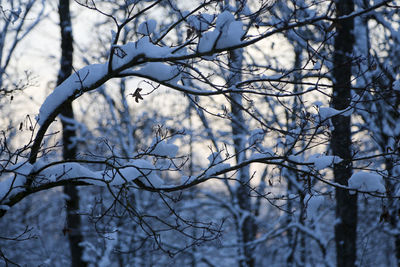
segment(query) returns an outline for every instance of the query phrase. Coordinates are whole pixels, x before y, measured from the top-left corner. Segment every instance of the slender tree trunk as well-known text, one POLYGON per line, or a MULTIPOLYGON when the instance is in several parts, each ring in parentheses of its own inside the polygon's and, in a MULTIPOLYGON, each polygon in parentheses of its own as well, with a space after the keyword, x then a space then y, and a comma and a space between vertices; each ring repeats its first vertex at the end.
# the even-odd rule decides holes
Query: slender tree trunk
MULTIPOLYGON (((79 196, 77 188, 73 186, 68 185, 64 187, 64 192, 68 197, 66 203, 67 215, 67 228, 71 257, 71 266, 77 267, 80 266, 87 266, 87 263, 82 260, 82 247, 78 246, 83 241, 81 230, 81 220, 80 215, 76 213, 79 209, 79 196)), ((61 59, 61 68, 58 75, 57 85, 61 84, 72 72, 73 48, 72 28, 70 15, 69 0, 59 0, 59 11, 61 35, 61 48, 62 52, 61 59)), ((62 119, 63 137, 63 157, 67 160, 76 158, 77 149, 72 140, 76 135, 75 131, 71 125, 69 120, 62 119)), ((61 114, 63 118, 74 119, 73 109, 71 103, 64 105, 61 114)))
MULTIPOLYGON (((290 252, 286 259, 286 266, 296 266, 298 261, 296 261, 296 252, 299 251, 300 257, 300 264, 305 265, 305 258, 303 261, 304 247, 301 246, 305 243, 300 241, 304 238, 304 233, 293 228, 289 228, 287 232, 288 248, 289 246, 290 252)), ((296 124, 297 113, 300 112, 299 103, 298 99, 294 98, 292 105, 293 112, 289 113, 289 111, 285 109, 286 125, 286 130, 290 131, 296 124)), ((287 185, 287 195, 298 194, 300 197, 299 207, 303 205, 304 195, 303 191, 299 188, 288 178, 287 185)), ((294 69, 301 69, 302 57, 302 51, 298 46, 294 47, 295 54, 295 58, 294 69)), ((301 82, 301 72, 296 72, 294 76, 295 85, 294 86, 294 93, 298 93, 302 89, 299 85, 301 82)), ((289 199, 287 202, 287 208, 289 211, 293 211, 294 201, 289 199)), ((291 170, 287 170, 290 176, 295 177, 296 181, 298 181, 299 175, 297 172, 291 170)), ((286 224, 288 225, 293 222, 293 215, 289 214, 288 215, 286 224)), ((303 213, 298 220, 302 224, 304 224, 304 218, 303 213)), ((302 206, 299 211, 303 211, 302 206)))
MULTIPOLYGON (((333 84, 332 107, 339 110, 345 109, 350 104, 351 96, 350 86, 351 86, 351 58, 354 42, 354 37, 352 32, 354 27, 354 21, 352 19, 338 21, 336 27, 337 33, 334 44, 334 55, 333 84)), ((337 260, 337 266, 344 267, 356 266, 356 252, 357 208, 357 194, 352 195, 346 190, 336 188, 336 212, 337 222, 335 226, 335 236, 337 260)), ((339 115, 332 118, 334 128, 331 139, 331 146, 333 154, 343 158, 342 162, 334 165, 334 173, 335 181, 346 186, 352 173, 351 152, 351 121, 349 116, 343 116, 339 115)), ((337 17, 352 13, 354 10, 354 4, 353 0, 337 0, 336 5, 337 17)))
MULTIPOLYGON (((242 267, 246 266, 249 267, 255 266, 255 262, 253 248, 247 244, 255 239, 256 227, 252 212, 252 206, 250 196, 250 180, 249 167, 247 166, 240 169, 237 174, 238 176, 239 184, 235 192, 235 198, 241 211, 239 216, 245 216, 246 219, 238 218, 239 223, 238 227, 239 245, 239 252, 241 257, 238 264, 242 267)), ((242 101, 242 95, 237 93, 231 93, 231 108, 232 116, 231 125, 233 137, 234 148, 236 156, 236 160, 238 163, 245 160, 246 158, 244 150, 246 143, 244 136, 246 136, 246 125, 241 107, 242 101)), ((229 66, 231 73, 228 79, 228 85, 231 86, 242 79, 240 71, 242 67, 243 53, 242 49, 238 49, 230 52, 230 59, 229 66)))

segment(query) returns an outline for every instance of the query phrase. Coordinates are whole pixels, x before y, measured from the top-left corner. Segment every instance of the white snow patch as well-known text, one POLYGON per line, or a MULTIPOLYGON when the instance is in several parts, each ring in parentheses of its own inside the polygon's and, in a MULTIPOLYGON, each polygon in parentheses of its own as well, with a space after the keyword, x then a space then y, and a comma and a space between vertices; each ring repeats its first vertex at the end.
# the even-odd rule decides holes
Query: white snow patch
POLYGON ((215 45, 215 43, 220 33, 218 30, 213 30, 215 31, 211 31, 204 33, 199 41, 197 50, 201 53, 206 52, 212 50, 215 45))
POLYGON ((339 110, 329 107, 319 107, 319 112, 320 120, 323 121, 339 114, 343 116, 349 116, 353 113, 353 109, 349 107, 343 110, 339 110))
POLYGON ((366 172, 365 171, 361 171, 356 173, 351 176, 348 182, 349 187, 353 189, 364 191, 371 192, 385 193, 386 191, 383 181, 382 176, 378 175, 378 174, 366 172))
POLYGON ((151 153, 155 155, 163 156, 168 157, 175 157, 177 153, 179 148, 175 145, 173 144, 169 144, 164 141, 160 141, 152 151, 151 153))
POLYGON ((130 73, 140 75, 151 77, 155 80, 159 81, 163 81, 167 82, 171 84, 177 84, 180 79, 181 79, 181 75, 179 69, 175 66, 171 66, 167 64, 159 62, 152 62, 145 64, 143 67, 130 73))
POLYGON ((240 21, 234 21, 229 24, 228 30, 224 31, 217 43, 217 48, 223 48, 240 44, 241 43, 241 39, 245 33, 243 29, 243 23, 240 21))
POLYGON ((311 156, 310 156, 308 160, 308 162, 313 163, 316 170, 321 170, 326 168, 334 164, 340 163, 342 160, 340 157, 336 156, 327 156, 319 154, 315 154, 311 156))
POLYGON ((228 27, 231 22, 235 21, 234 15, 229 12, 230 11, 225 11, 220 14, 219 15, 216 21, 216 27, 217 29, 222 31, 227 30, 228 27))
POLYGON ((143 159, 139 159, 135 160, 131 160, 117 171, 113 169, 114 170, 109 170, 98 172, 102 177, 102 179, 111 185, 121 185, 134 180, 138 179, 148 186, 158 187, 164 184, 163 180, 155 173, 156 169, 154 165, 148 161, 143 159))
POLYGON ((233 15, 229 11, 225 11, 219 15, 216 21, 216 27, 213 31, 205 32, 199 41, 198 46, 198 51, 202 53, 203 52, 211 51, 215 47, 219 49, 233 46, 241 43, 241 39, 245 33, 243 29, 243 22, 235 20, 233 15))

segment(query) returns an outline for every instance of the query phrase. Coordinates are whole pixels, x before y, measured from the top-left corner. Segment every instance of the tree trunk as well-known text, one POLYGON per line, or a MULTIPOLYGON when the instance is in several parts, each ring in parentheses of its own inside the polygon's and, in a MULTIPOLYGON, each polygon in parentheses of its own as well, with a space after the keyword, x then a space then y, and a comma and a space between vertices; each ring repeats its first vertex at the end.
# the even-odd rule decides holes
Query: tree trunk
MULTIPOLYGON (((252 206, 250 196, 250 180, 249 167, 247 166, 238 170, 238 178, 239 184, 237 187, 235 192, 238 205, 241 211, 239 216, 245 216, 246 219, 238 218, 239 253, 240 257, 239 264, 242 267, 246 266, 249 267, 255 266, 255 262, 252 247, 247 244, 255 239, 256 225, 252 216, 252 206)), ((241 94, 235 93, 231 93, 231 109, 232 115, 231 124, 236 161, 238 163, 246 159, 245 152, 246 141, 243 137, 247 135, 246 129, 246 125, 241 107, 242 102, 242 98, 241 94)), ((241 75, 240 71, 242 67, 243 53, 242 49, 238 49, 230 52, 229 68, 231 73, 228 79, 228 85, 229 87, 241 80, 241 75)))
MULTIPOLYGON (((66 231, 65 231, 68 235, 71 257, 71 266, 87 266, 87 263, 82 260, 82 247, 78 246, 83 241, 81 230, 81 220, 80 215, 76 213, 79 209, 79 196, 77 188, 74 186, 68 185, 64 187, 64 193, 69 197, 66 201, 67 220, 66 231)), ((69 4, 69 0, 59 0, 59 11, 61 35, 61 67, 58 76, 57 85, 61 84, 72 73, 73 47, 72 27, 71 22, 69 4)), ((76 158, 77 149, 72 139, 76 136, 75 130, 71 127, 70 120, 62 119, 63 137, 63 158, 66 160, 76 158)), ((72 104, 68 103, 62 107, 61 115, 65 118, 74 119, 72 104)))
MULTIPOLYGON (((352 18, 351 19, 341 20, 337 22, 336 27, 337 33, 334 44, 334 55, 333 84, 332 107, 339 110, 345 109, 350 104, 351 96, 351 58, 354 42, 353 30, 354 22, 352 18)), ((344 267, 356 266, 356 250, 357 208, 357 194, 352 195, 346 190, 336 188, 336 213, 337 221, 335 227, 335 235, 337 262, 337 266, 344 267)), ((333 153, 344 160, 340 163, 334 165, 334 177, 336 182, 340 184, 347 185, 352 172, 351 153, 351 121, 349 116, 343 116, 339 115, 332 118, 334 128, 331 139, 331 146, 333 153)), ((349 14, 354 11, 354 4, 353 0, 337 0, 336 5, 337 17, 349 14)))

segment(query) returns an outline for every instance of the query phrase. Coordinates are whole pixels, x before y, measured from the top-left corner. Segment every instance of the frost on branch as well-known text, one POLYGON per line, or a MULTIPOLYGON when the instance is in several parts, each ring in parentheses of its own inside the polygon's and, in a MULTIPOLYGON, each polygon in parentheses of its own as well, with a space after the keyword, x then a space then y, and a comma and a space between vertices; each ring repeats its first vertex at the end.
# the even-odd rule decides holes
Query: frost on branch
POLYGON ((69 77, 61 84, 47 97, 45 101, 42 105, 39 112, 38 119, 38 123, 41 125, 54 110, 70 97, 76 94, 82 94, 81 90, 86 87, 89 87, 102 78, 107 74, 107 65, 103 64, 94 64, 85 67, 76 72, 69 77))

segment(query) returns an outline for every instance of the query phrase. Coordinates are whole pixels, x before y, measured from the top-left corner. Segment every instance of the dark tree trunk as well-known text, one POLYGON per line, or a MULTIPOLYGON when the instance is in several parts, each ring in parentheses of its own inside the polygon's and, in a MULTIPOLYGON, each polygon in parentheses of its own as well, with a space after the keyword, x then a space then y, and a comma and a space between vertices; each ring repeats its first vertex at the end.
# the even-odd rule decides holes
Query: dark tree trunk
MULTIPOLYGON (((353 19, 342 20, 337 22, 336 27, 337 33, 334 44, 334 53, 333 86, 332 107, 339 110, 345 109, 350 104, 351 96, 351 69, 352 53, 354 42, 354 37, 352 32, 354 27, 354 23, 353 19)), ((335 236, 337 260, 337 266, 344 267, 356 266, 356 250, 357 208, 357 194, 352 195, 346 190, 336 188, 336 212, 337 222, 335 226, 335 236)), ((341 157, 344 161, 334 166, 334 173, 335 181, 346 186, 352 173, 351 152, 351 121, 349 116, 343 116, 339 115, 332 118, 334 129, 332 133, 331 146, 334 155, 341 157)), ((336 5, 337 17, 352 13, 354 10, 354 4, 353 0, 337 0, 336 5)))
MULTIPOLYGON (((67 218, 66 232, 68 235, 71 257, 71 266, 88 266, 82 259, 82 249, 79 245, 83 240, 81 232, 81 220, 80 215, 76 213, 79 209, 79 196, 77 188, 70 185, 64 186, 64 192, 68 197, 66 202, 67 218)), ((58 76, 57 85, 61 84, 72 72, 73 48, 72 28, 70 15, 69 0, 59 0, 59 11, 61 35, 61 67, 58 76)), ((72 140, 76 135, 75 131, 68 121, 62 119, 63 137, 63 158, 67 160, 76 158, 77 149, 72 140)), ((65 118, 74 119, 72 104, 68 103, 62 107, 61 115, 65 118)))

